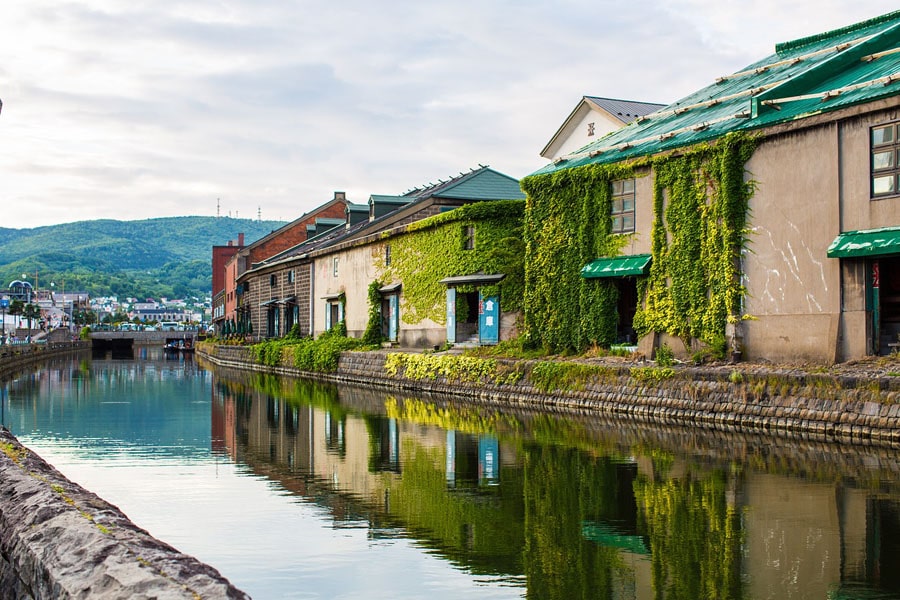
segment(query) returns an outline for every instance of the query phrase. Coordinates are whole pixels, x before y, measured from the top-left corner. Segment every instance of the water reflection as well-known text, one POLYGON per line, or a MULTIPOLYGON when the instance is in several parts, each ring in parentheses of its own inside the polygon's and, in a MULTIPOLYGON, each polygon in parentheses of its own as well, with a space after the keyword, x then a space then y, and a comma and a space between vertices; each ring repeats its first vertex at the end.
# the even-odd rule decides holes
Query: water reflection
POLYGON ((58 361, 6 383, 0 390, 0 420, 65 473, 112 500, 144 528, 212 564, 255 597, 486 597, 660 599, 897 598, 900 590, 900 461, 892 449, 842 447, 809 441, 647 425, 589 415, 553 414, 471 405, 452 398, 422 398, 232 372, 202 370, 188 357, 138 350, 133 360, 106 357, 92 361, 58 361))
POLYGON ((219 378, 212 411, 221 415, 223 451, 294 491, 331 507, 335 520, 368 518, 374 538, 402 528, 429 550, 472 572, 523 584, 532 598, 811 598, 896 597, 900 591, 895 565, 900 565, 900 530, 896 456, 888 450, 852 449, 803 442, 658 428, 598 419, 494 411, 447 401, 392 397, 364 391, 255 376, 238 382, 219 378))

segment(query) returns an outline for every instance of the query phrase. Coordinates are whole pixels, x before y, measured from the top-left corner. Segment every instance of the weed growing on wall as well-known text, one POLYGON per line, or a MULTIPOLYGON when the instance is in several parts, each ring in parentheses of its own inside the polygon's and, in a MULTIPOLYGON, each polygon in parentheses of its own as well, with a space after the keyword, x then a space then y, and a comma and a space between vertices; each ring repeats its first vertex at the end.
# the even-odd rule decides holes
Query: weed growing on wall
POLYGON ((639 335, 657 331, 714 345, 724 338, 727 319, 739 315, 743 290, 740 280, 739 255, 745 243, 748 202, 754 190, 754 182, 745 180, 744 166, 755 148, 755 140, 743 134, 728 134, 715 145, 705 144, 684 152, 618 164, 594 164, 526 178, 521 183, 527 195, 524 228, 526 251, 524 333, 528 342, 554 351, 583 350, 593 344, 608 348, 614 339, 617 322, 617 291, 613 280, 580 278, 580 268, 596 258, 618 256, 632 236, 611 233, 611 181, 634 177, 653 176, 653 225, 651 233, 651 262, 649 276, 639 281, 638 292, 641 299, 633 325, 639 335))
POLYGON ((368 305, 368 322, 364 333, 361 339, 364 344, 371 345, 380 345, 384 340, 381 324, 382 319, 381 310, 381 295, 379 290, 382 286, 381 281, 375 280, 369 285, 367 295, 368 305))

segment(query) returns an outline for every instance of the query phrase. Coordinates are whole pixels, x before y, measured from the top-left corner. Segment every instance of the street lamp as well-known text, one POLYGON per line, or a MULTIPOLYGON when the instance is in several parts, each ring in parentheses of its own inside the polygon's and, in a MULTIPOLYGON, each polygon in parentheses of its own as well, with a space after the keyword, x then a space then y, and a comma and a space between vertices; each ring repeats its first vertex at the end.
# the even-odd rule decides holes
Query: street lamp
POLYGON ((0 336, 0 344, 6 344, 6 335, 5 324, 6 312, 9 306, 9 298, 2 298, 0 301, 0 309, 2 309, 2 336, 0 336))

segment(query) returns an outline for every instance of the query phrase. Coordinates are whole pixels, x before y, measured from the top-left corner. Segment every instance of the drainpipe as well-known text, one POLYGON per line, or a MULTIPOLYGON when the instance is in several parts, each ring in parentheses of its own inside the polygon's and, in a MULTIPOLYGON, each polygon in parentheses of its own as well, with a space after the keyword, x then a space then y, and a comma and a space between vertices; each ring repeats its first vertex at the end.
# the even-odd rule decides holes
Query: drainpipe
POLYGON ((309 276, 309 320, 308 324, 310 337, 315 337, 314 331, 315 313, 314 307, 315 305, 315 260, 311 258, 309 266, 310 273, 309 276))
MULTIPOLYGON (((844 161, 843 136, 843 121, 838 121, 836 125, 837 161, 837 177, 838 189, 837 193, 838 235, 844 231, 844 182, 843 169, 844 161)), ((844 327, 843 317, 845 310, 844 259, 838 257, 839 271, 839 310, 834 352, 833 356, 835 363, 842 358, 843 331, 844 327)), ((868 330, 866 336, 868 337, 868 330)), ((866 345, 868 346, 868 339, 866 345)))

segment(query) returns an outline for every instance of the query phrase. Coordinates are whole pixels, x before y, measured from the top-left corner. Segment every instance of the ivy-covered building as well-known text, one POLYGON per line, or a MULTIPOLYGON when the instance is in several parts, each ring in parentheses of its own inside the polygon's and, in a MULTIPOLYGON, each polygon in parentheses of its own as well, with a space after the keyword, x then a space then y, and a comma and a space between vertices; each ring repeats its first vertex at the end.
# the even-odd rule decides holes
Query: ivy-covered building
POLYGON ((748 358, 832 362, 888 352, 898 340, 900 324, 900 11, 837 30, 777 45, 775 53, 676 102, 555 161, 522 181, 528 197, 526 215, 525 335, 533 341, 556 350, 639 340, 647 354, 663 341, 684 354, 739 352, 748 358))
POLYGON ((258 337, 282 337, 296 324, 301 335, 318 335, 340 324, 351 337, 362 337, 372 326, 388 340, 404 346, 436 346, 446 341, 491 343, 514 336, 516 319, 521 313, 524 250, 521 235, 524 195, 517 180, 483 165, 466 173, 395 196, 371 195, 367 205, 346 203, 344 220, 339 224, 313 234, 305 242, 255 263, 239 278, 244 290, 241 312, 258 337))
POLYGON ((521 310, 523 249, 521 245, 521 221, 525 199, 517 180, 483 165, 444 181, 409 191, 401 197, 411 199, 378 217, 379 204, 389 208, 390 197, 371 196, 371 222, 311 254, 316 263, 313 320, 316 335, 342 321, 349 336, 360 337, 379 320, 384 338, 401 346, 431 347, 450 342, 492 343, 515 336, 515 321, 521 310), (519 244, 519 254, 511 258, 509 253, 519 244))

